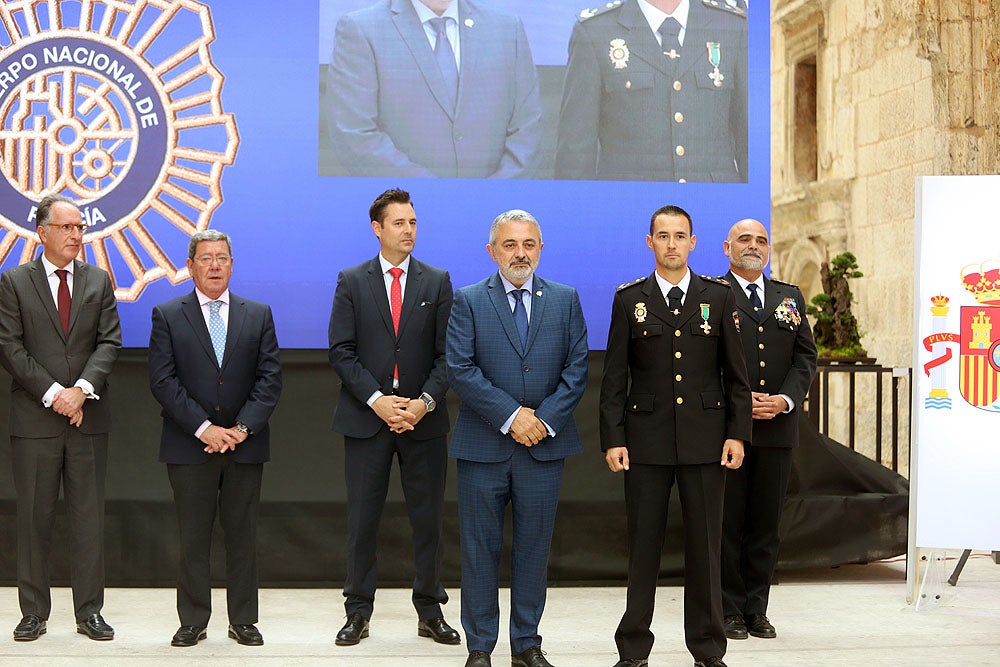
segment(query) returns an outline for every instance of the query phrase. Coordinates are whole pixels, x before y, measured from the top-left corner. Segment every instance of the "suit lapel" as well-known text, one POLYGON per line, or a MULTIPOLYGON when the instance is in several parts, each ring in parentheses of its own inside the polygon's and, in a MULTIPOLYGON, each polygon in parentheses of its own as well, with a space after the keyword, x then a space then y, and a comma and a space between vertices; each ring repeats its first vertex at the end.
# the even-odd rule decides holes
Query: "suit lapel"
POLYGON ((84 263, 74 259, 73 288, 71 298, 71 305, 68 331, 72 333, 75 323, 78 318, 83 297, 86 292, 90 275, 89 267, 84 263))
POLYGON ((513 348, 523 357, 525 352, 522 348, 516 326, 513 320, 513 313, 503 284, 497 272, 491 276, 488 285, 489 296, 496 310, 501 323, 513 348))
POLYGON ((464 96, 470 93, 465 91, 475 83, 463 75, 464 72, 471 72, 484 71, 478 65, 483 56, 483 40, 478 38, 477 32, 482 30, 478 12, 468 2, 460 1, 458 5, 459 19, 458 23, 461 64, 459 71, 459 84, 456 103, 456 111, 462 108, 464 96))
POLYGON ((706 43, 712 41, 711 36, 707 31, 708 13, 696 5, 699 3, 691 2, 690 7, 687 26, 685 28, 685 36, 678 65, 676 74, 678 78, 700 62, 704 64, 705 72, 703 76, 707 76, 711 69, 707 57, 707 50, 706 43))
POLYGON ((411 255, 409 266, 409 270, 406 276, 406 286, 404 291, 401 311, 399 328, 397 338, 402 336, 404 328, 415 308, 421 293, 421 287, 423 276, 423 268, 411 255))
POLYGON ((533 281, 533 292, 531 298, 531 308, 527 341, 525 348, 525 352, 530 350, 541 326, 540 326, 545 311, 547 288, 545 281, 536 275, 533 281))
POLYGON ((690 276, 689 288, 684 300, 678 320, 678 324, 677 328, 681 328, 687 321, 696 314, 700 314, 700 304, 702 300, 701 294, 704 290, 704 282, 692 271, 690 276))
POLYGON ((765 300, 763 306, 763 311, 765 316, 762 320, 773 315, 777 307, 785 296, 784 290, 781 286, 777 285, 765 277, 764 280, 765 288, 764 286, 765 300))
POLYGON ((374 303, 390 336, 396 337, 393 329, 391 312, 385 285, 385 278, 381 270, 381 265, 377 255, 368 266, 368 282, 371 293, 372 303, 374 303))
MULTIPOLYGON (((392 20, 403 40, 407 45, 431 92, 435 99, 448 116, 453 119, 455 111, 451 106, 450 95, 446 92, 444 80, 433 54, 425 30, 409 0, 392 0, 391 9, 393 16, 392 20)), ((463 60, 465 55, 465 44, 463 40, 462 45, 463 60)))
POLYGON ((39 300, 47 314, 48 314, 53 325, 59 334, 65 340, 66 337, 63 330, 57 307, 53 299, 45 269, 40 257, 33 262, 29 272, 33 286, 38 294, 39 300))
POLYGON ((628 34, 623 36, 630 51, 631 56, 639 58, 664 74, 669 74, 669 63, 648 22, 635 2, 628 2, 621 9, 619 13, 619 23, 628 34))
MULTIPOLYGON (((743 311, 755 321, 757 321, 753 306, 750 302, 748 292, 742 287, 731 271, 724 277, 733 287, 734 297, 738 309, 743 311)), ((766 278, 765 279, 765 295, 768 289, 766 278)))
POLYGON ((230 297, 225 351, 221 368, 224 368, 231 358, 236 346, 242 335, 242 331, 246 316, 246 305, 244 300, 236 296, 230 291, 229 297, 230 297))
POLYGON ((190 326, 201 344, 206 354, 214 364, 218 365, 214 349, 204 316, 196 294, 193 290, 182 303, 181 309, 190 326))

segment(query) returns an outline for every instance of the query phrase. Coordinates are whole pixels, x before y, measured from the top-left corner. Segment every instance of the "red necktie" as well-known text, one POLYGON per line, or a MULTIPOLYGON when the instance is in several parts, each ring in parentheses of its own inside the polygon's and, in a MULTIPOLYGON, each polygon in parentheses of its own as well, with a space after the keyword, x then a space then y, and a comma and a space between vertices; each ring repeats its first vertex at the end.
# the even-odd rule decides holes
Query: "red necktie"
MULTIPOLYGON (((403 273, 402 269, 395 267, 388 270, 393 279, 390 289, 390 304, 392 320, 395 334, 398 334, 402 303, 402 291, 400 278, 403 273)), ((394 379, 398 381, 398 364, 394 368, 394 379)))
POLYGON ((55 271, 60 281, 57 294, 57 305, 61 323, 63 328, 64 334, 68 335, 69 322, 70 318, 71 298, 67 280, 68 271, 64 269, 58 269, 55 271))

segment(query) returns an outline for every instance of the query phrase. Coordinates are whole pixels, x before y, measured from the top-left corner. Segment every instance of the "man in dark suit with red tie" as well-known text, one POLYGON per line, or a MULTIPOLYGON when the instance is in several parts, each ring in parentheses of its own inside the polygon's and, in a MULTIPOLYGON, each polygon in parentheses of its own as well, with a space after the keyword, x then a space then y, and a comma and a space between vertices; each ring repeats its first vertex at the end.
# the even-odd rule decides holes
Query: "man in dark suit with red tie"
POLYGON ((154 307, 148 356, 151 392, 162 407, 160 460, 166 464, 178 515, 181 558, 178 580, 177 608, 181 626, 170 641, 173 646, 194 646, 205 637, 211 610, 210 550, 213 527, 217 511, 225 536, 229 637, 244 645, 256 646, 264 643, 258 628, 258 588, 256 558, 256 531, 263 465, 270 457, 268 421, 278 401, 282 385, 278 343, 270 307, 233 294, 228 287, 233 265, 230 237, 216 230, 206 230, 191 236, 187 265, 196 286, 193 292, 154 307))
POLYGON ((723 247, 730 261, 731 272, 724 277, 732 287, 741 322, 741 334, 753 399, 753 419, 752 436, 743 467, 727 474, 722 550, 723 609, 726 635, 729 639, 774 638, 777 632, 766 616, 770 584, 778 556, 780 519, 790 474, 793 448, 798 445, 798 415, 816 370, 817 352, 805 314, 805 301, 799 287, 764 277, 763 270, 768 263, 770 247, 767 230, 759 221, 748 219, 734 224, 723 247))
POLYGON ((393 459, 398 459, 402 486, 413 534, 415 575, 412 598, 418 617, 417 634, 443 644, 460 644, 460 634, 446 623, 441 608, 449 599, 441 582, 443 547, 441 536, 447 458, 446 443, 449 421, 444 399, 448 388, 445 364, 445 333, 453 298, 449 273, 412 258, 417 228, 416 215, 408 192, 392 188, 378 196, 369 209, 370 224, 381 248, 378 256, 339 273, 329 326, 329 360, 343 383, 333 421, 333 430, 344 435, 346 480, 348 499, 347 575, 344 588, 347 621, 336 637, 336 645, 355 645, 368 636, 376 589, 376 542, 378 527, 385 502, 393 459))
POLYGON ((35 213, 37 232, 45 251, 36 260, 5 271, 0 279, 0 360, 11 375, 10 430, 14 482, 17 490, 17 563, 19 600, 23 618, 13 632, 16 641, 31 641, 44 634, 51 607, 48 564, 50 540, 56 504, 62 482, 72 536, 71 581, 78 632, 96 640, 113 640, 115 630, 100 616, 104 600, 103 528, 108 439, 111 421, 107 381, 121 348, 121 329, 112 285, 107 272, 77 259, 82 256, 84 226, 78 206, 66 197, 51 195, 40 200, 35 213))

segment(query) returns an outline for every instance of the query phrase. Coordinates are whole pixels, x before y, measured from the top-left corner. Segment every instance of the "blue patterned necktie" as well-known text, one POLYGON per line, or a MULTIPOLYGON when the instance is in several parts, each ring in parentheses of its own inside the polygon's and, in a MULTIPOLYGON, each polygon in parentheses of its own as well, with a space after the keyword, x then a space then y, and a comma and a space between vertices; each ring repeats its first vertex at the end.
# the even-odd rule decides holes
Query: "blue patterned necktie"
POLYGON ((210 307, 209 330, 217 361, 220 367, 223 361, 226 343, 226 329, 220 313, 222 302, 217 300, 208 303, 210 307))
POLYGON ((446 29, 448 18, 440 17, 428 20, 436 34, 434 55, 445 83, 445 87, 448 91, 451 104, 453 108, 456 102, 459 78, 459 74, 455 58, 455 54, 447 34, 446 29))
POLYGON ((759 322, 762 318, 763 312, 763 306, 760 298, 757 292, 759 286, 754 283, 750 283, 746 286, 749 291, 749 300, 754 309, 754 316, 759 322))
POLYGON ((515 302, 513 313, 513 317, 523 350, 526 346, 529 325, 527 312, 523 301, 523 297, 527 290, 521 289, 516 289, 509 292, 514 296, 515 302))

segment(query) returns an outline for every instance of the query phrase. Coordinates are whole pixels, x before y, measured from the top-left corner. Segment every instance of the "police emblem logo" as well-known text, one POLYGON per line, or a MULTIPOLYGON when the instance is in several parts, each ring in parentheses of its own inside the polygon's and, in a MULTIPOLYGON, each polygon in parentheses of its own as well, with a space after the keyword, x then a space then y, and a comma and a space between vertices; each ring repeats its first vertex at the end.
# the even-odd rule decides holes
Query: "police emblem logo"
POLYGON ((637 323, 644 323, 647 315, 647 311, 645 302, 639 302, 635 304, 634 315, 637 323))
POLYGON ((175 284, 190 278, 185 263, 189 236, 208 227, 212 214, 222 201, 221 170, 233 164, 239 141, 235 118, 221 109, 222 74, 212 63, 208 46, 216 39, 208 5, 194 0, 97 0, 82 3, 65 0, 28 0, 0 5, 0 87, 0 265, 34 260, 40 245, 33 220, 37 202, 47 194, 65 194, 79 203, 86 229, 81 257, 109 271, 119 301, 135 301, 149 283, 164 277, 175 284))
POLYGON ((624 39, 617 38, 610 41, 609 56, 612 64, 615 69, 623 69, 627 67, 630 56, 630 53, 624 39))

